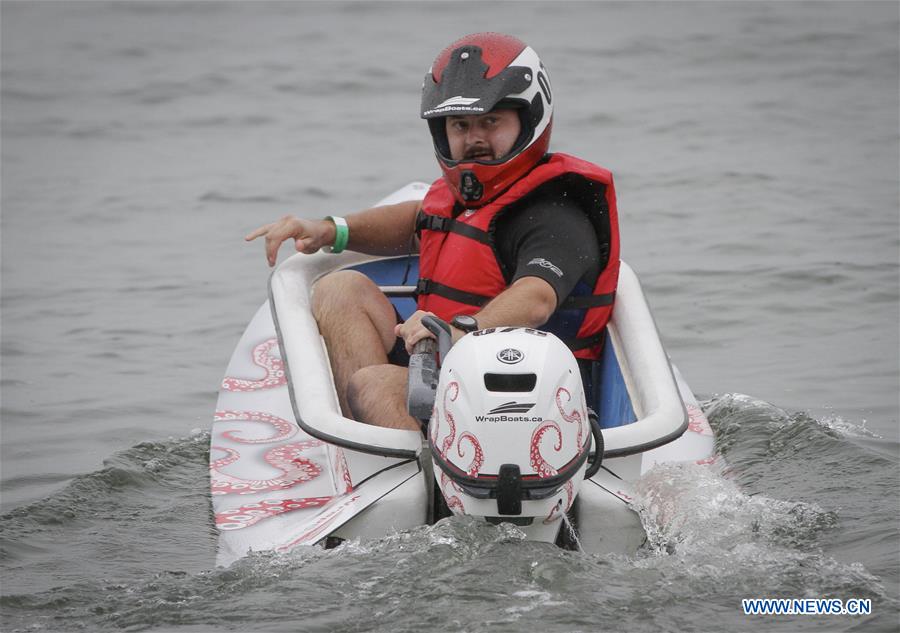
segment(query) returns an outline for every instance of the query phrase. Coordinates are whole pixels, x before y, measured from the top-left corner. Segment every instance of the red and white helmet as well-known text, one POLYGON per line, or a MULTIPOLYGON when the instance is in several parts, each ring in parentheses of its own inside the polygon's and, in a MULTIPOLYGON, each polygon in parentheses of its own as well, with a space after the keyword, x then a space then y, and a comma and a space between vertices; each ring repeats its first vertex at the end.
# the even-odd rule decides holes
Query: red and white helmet
POLYGON ((579 367, 571 351, 555 335, 530 329, 510 327, 484 330, 466 335, 453 346, 442 363, 433 414, 429 424, 429 438, 436 481, 453 513, 481 516, 493 522, 507 521, 519 524, 532 539, 553 541, 561 524, 560 520, 575 499, 586 471, 592 435, 579 367))
POLYGON ((501 193, 529 171, 548 152, 552 123, 552 94, 548 74, 535 51, 517 38, 499 33, 479 33, 466 36, 451 44, 438 55, 424 80, 420 116, 428 121, 437 157, 449 187, 458 201, 469 208, 484 205, 501 193), (487 161, 469 159, 456 162, 451 158, 444 117, 485 114, 498 107, 516 108, 520 115, 521 132, 511 151, 500 159, 487 161))

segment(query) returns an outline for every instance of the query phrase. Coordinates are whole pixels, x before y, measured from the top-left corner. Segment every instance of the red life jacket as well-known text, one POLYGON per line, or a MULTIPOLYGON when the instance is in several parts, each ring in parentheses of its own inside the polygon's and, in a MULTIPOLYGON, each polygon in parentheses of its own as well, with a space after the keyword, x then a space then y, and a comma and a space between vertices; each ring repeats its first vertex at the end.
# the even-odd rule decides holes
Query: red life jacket
POLYGON ((558 153, 538 165, 505 192, 483 207, 454 216, 454 211, 462 211, 443 179, 435 181, 425 196, 417 224, 420 235, 420 278, 418 282, 418 309, 432 312, 447 321, 460 314, 475 314, 489 301, 507 288, 495 242, 496 219, 529 193, 550 182, 560 182, 569 199, 574 200, 590 219, 601 248, 602 267, 591 294, 566 297, 556 310, 580 311, 576 339, 565 340, 578 358, 594 359, 599 357, 605 326, 611 315, 619 269, 619 241, 615 192, 611 173, 605 169, 574 157, 558 153))

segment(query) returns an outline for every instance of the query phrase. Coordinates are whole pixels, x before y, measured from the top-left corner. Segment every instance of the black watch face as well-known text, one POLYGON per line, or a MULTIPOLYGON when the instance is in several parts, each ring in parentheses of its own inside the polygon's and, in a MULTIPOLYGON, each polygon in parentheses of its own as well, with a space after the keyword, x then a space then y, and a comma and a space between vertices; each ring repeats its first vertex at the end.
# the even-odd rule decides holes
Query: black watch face
POLYGON ((478 327, 476 319, 469 315, 456 315, 452 321, 452 325, 465 332, 474 332, 478 327))

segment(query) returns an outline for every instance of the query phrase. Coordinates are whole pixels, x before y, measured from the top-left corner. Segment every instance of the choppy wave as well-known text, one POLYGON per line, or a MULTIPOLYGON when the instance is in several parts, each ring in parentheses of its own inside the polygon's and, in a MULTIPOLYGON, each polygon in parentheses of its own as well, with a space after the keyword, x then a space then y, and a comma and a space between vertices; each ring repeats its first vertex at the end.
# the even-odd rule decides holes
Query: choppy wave
POLYGON ((838 513, 809 502, 780 500, 762 495, 749 495, 736 484, 711 468, 693 465, 669 465, 656 468, 640 480, 638 501, 651 555, 642 563, 651 568, 676 568, 687 577, 729 588, 736 595, 767 595, 775 586, 779 595, 844 595, 885 599, 887 594, 880 580, 858 563, 842 563, 823 553, 822 542, 839 523, 838 513))
MULTIPOLYGON (((545 631, 632 630, 636 631, 705 630, 747 626, 739 611, 739 597, 809 597, 872 598, 875 614, 865 619, 828 621, 830 627, 841 631, 865 621, 866 630, 888 630, 900 608, 889 566, 858 560, 836 541, 866 512, 866 530, 888 539, 898 537, 890 510, 836 506, 861 479, 854 467, 832 472, 831 492, 809 471, 841 454, 849 465, 865 462, 867 486, 891 486, 898 462, 855 442, 872 441, 863 424, 791 413, 747 395, 731 394, 703 403, 718 437, 721 460, 714 466, 682 464, 659 465, 639 480, 635 505, 649 538, 635 554, 589 555, 526 541, 518 528, 459 517, 369 541, 348 541, 336 549, 302 548, 288 554, 254 553, 227 568, 214 569, 214 530, 210 514, 206 473, 208 434, 139 445, 110 457, 102 470, 76 478, 58 494, 0 517, 3 539, 4 594, 2 599, 4 630, 165 630, 178 627, 225 630, 300 628, 311 631, 517 630, 536 623, 545 631), (59 577, 60 561, 72 547, 78 549, 79 571, 59 577)), ((820 625, 800 619, 793 630, 820 625)))
MULTIPOLYGON (((49 595, 77 593, 88 605, 96 598, 95 589, 82 593, 84 586, 91 587, 98 579, 115 580, 133 578, 151 570, 204 569, 214 555, 215 535, 212 525, 207 470, 209 434, 197 432, 193 437, 140 444, 106 459, 102 470, 76 477, 58 492, 45 499, 16 508, 0 517, 0 561, 3 577, 4 617, 14 608, 31 612, 30 605, 40 603, 49 595)), ((73 598, 65 598, 64 604, 73 603, 73 598)))
POLYGON ((103 508, 110 508, 109 497, 116 495, 126 499, 142 490, 153 488, 173 488, 183 486, 196 489, 205 482, 196 480, 197 463, 208 453, 209 432, 199 432, 190 438, 163 442, 150 442, 142 443, 106 459, 102 470, 77 477, 60 492, 47 499, 20 507, 0 517, 5 536, 27 533, 29 526, 58 525, 87 513, 93 516, 103 508))
MULTIPOLYGON (((871 493, 890 495, 898 473, 898 461, 854 442, 857 437, 871 438, 865 426, 832 416, 819 420, 805 413, 791 413, 747 395, 731 394, 704 403, 722 459, 713 466, 674 464, 657 466, 638 481, 636 504, 649 539, 643 557, 634 564, 684 588, 684 600, 696 599, 696 592, 712 594, 712 602, 719 602, 719 596, 768 597, 870 597, 881 613, 870 626, 889 631, 890 614, 898 613, 897 580, 890 563, 880 566, 878 560, 852 560, 853 543, 842 543, 841 535, 866 529, 896 542, 899 537, 893 508, 873 508, 869 503, 847 504, 847 498, 872 499, 871 493)), ((843 631, 854 624, 836 621, 828 626, 843 631)))

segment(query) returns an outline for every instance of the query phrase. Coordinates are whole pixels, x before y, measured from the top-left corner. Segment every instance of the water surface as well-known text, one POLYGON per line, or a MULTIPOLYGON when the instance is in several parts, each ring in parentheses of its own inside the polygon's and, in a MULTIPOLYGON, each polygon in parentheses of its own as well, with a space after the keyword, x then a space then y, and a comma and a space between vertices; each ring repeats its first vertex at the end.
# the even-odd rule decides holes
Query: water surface
POLYGON ((4 630, 519 630, 526 625, 555 630, 895 629, 898 611, 898 322, 898 223, 898 5, 891 3, 503 3, 2 3, 2 472, 2 626, 4 630), (668 350, 708 408, 726 468, 661 468, 642 480, 640 506, 650 539, 635 556, 593 557, 522 542, 515 530, 454 521, 335 550, 255 555, 227 570, 213 568, 215 535, 209 507, 206 450, 216 388, 240 333, 265 296, 266 269, 260 245, 241 242, 247 230, 288 212, 313 218, 363 207, 410 180, 438 177, 425 125, 416 118, 421 78, 439 48, 466 32, 489 29, 514 33, 534 45, 549 68, 557 101, 553 146, 609 167, 616 175, 625 259, 639 272, 668 350), (872 597, 875 614, 867 618, 746 618, 740 614, 740 597, 872 597))

